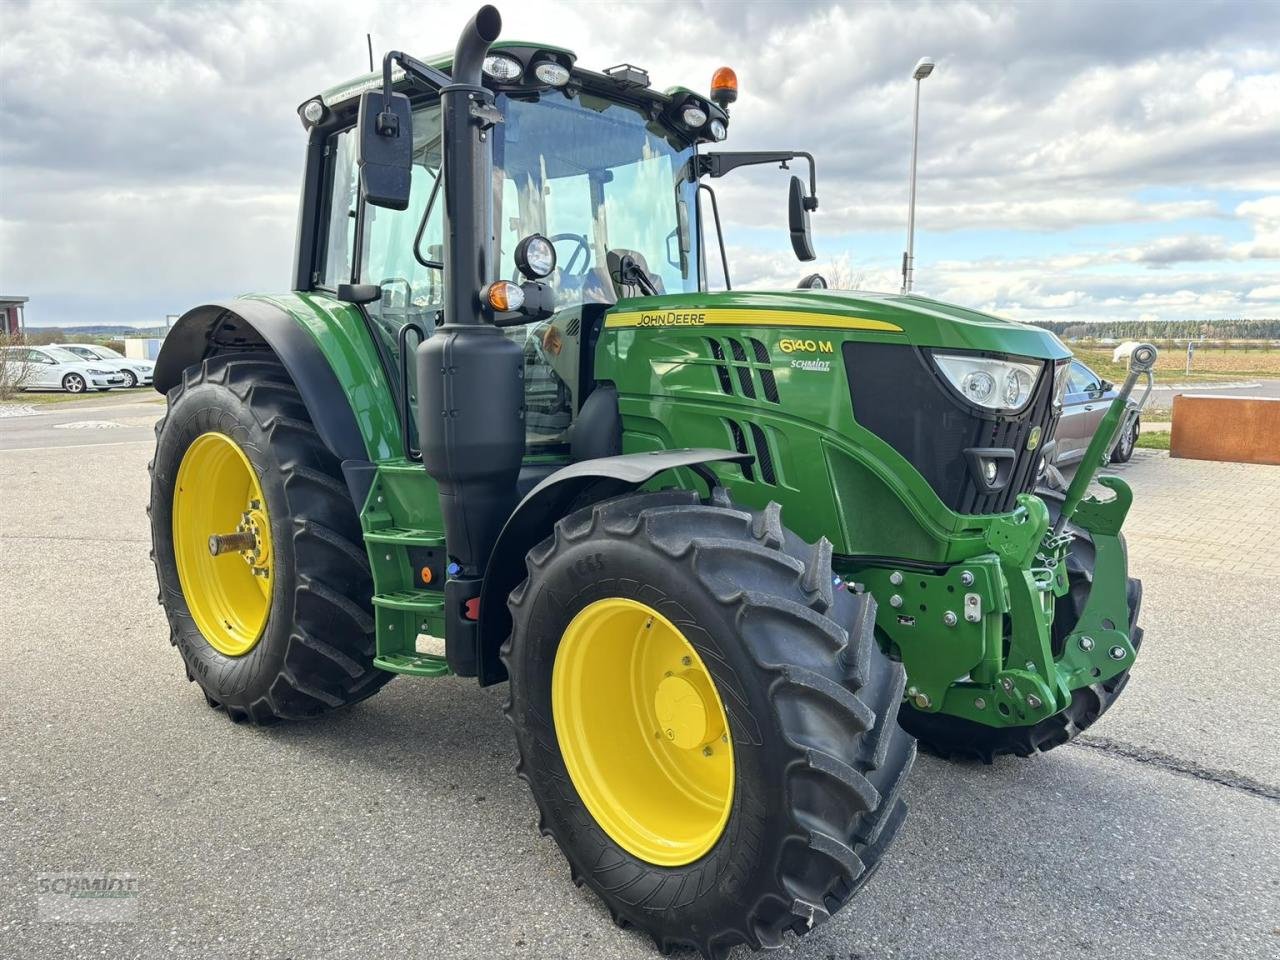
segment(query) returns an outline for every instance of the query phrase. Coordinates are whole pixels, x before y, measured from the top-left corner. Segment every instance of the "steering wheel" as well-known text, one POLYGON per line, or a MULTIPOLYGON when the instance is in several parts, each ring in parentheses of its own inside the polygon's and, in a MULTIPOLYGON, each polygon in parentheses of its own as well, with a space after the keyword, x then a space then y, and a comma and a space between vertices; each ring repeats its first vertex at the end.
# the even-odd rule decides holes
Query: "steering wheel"
POLYGON ((589 272, 591 253, 589 242, 585 234, 559 233, 547 238, 554 245, 559 242, 566 241, 573 241, 575 246, 566 263, 560 268, 563 274, 575 277, 583 277, 589 272), (575 272, 573 268, 580 255, 582 259, 581 269, 575 272))

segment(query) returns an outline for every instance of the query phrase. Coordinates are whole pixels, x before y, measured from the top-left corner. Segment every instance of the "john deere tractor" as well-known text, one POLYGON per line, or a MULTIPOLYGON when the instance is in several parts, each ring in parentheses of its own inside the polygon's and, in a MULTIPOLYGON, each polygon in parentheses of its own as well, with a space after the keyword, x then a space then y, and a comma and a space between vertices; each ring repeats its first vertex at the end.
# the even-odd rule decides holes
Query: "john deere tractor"
POLYGON ((160 598, 188 675, 231 720, 261 724, 316 715, 369 698, 397 674, 508 683, 507 710, 542 828, 617 920, 646 930, 663 951, 684 944, 716 957, 738 942, 768 948, 829 918, 871 877, 904 820, 903 788, 917 745, 955 757, 1026 756, 1064 743, 1097 720, 1124 687, 1142 636, 1121 530, 1132 495, 1120 479, 1102 477, 1106 499, 1083 496, 1134 403, 1128 397, 1155 354, 1144 346, 1070 488, 1059 494, 1036 489, 1063 399, 1069 352, 1048 332, 920 297, 827 291, 816 274, 789 291, 733 291, 711 182, 745 165, 804 165, 789 181, 788 228, 798 258, 813 259, 808 216, 818 207, 813 159, 803 151, 725 152, 737 78, 718 70, 709 97, 681 87, 657 93, 639 67, 585 70, 566 48, 499 40, 500 14, 486 6, 465 27, 452 55, 424 61, 392 50, 376 72, 307 100, 298 110, 307 138, 292 292, 198 305, 176 323, 156 363, 155 384, 169 402, 157 434, 150 507, 160 598))

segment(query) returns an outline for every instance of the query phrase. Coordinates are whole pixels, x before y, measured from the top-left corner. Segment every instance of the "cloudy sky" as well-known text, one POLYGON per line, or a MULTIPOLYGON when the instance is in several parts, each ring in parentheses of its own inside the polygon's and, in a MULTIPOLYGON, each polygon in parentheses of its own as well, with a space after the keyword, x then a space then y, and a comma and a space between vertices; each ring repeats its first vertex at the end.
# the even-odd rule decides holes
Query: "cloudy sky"
MULTIPOLYGON (((926 54, 939 64, 923 87, 916 283, 922 293, 1022 319, 1280 317, 1280 4, 1277 0, 895 4, 774 2, 580 3, 521 1, 502 4, 506 35, 574 48, 582 65, 598 69, 626 60, 649 69, 655 85, 705 88, 715 66, 733 65, 741 82, 729 147, 808 149, 818 157, 820 209, 814 219, 820 267, 873 289, 896 290, 905 230, 913 64, 926 54)), ((204 299, 288 288, 303 137, 295 106, 322 88, 367 70, 366 31, 380 50, 396 47, 425 55, 451 48, 458 27, 477 4, 406 2, 0 2, 0 293, 28 295, 30 323, 157 322, 204 299)), ((808 270, 791 257, 785 231, 785 174, 765 167, 718 181, 736 286, 791 286, 808 270)))

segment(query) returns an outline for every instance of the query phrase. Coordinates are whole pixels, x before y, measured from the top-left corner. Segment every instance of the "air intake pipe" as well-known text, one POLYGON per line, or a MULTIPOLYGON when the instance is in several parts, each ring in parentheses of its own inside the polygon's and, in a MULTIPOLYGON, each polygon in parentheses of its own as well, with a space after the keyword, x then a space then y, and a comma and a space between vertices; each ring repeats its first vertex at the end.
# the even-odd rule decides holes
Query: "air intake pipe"
POLYGON ((474 604, 494 542, 516 503, 516 483, 524 451, 523 350, 490 321, 481 304, 480 292, 493 277, 492 129, 496 116, 493 95, 481 85, 481 66, 490 45, 500 35, 501 17, 493 6, 482 7, 466 26, 456 44, 451 83, 441 90, 443 137, 446 290, 443 322, 418 349, 420 448, 425 469, 436 482, 449 555, 455 566, 446 585, 446 651, 451 667, 461 675, 474 675, 476 658, 474 604))

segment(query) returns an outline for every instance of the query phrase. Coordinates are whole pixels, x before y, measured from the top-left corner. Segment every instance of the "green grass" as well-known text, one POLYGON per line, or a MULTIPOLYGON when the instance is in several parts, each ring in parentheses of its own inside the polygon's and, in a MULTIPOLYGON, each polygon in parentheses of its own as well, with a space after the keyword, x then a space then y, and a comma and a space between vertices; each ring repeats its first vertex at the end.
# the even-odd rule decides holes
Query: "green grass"
POLYGON ((1135 447, 1145 449, 1166 450, 1170 450, 1170 433, 1162 431, 1160 432, 1145 432, 1140 434, 1135 447))
MULTIPOLYGON (((5 402, 24 405, 43 405, 100 399, 109 394, 92 391, 80 394, 71 394, 63 392, 27 391, 13 394, 5 402)), ((109 393, 115 393, 123 391, 109 391, 109 393)))
MULTIPOLYGON (((1185 372, 1185 350, 1172 348, 1161 351, 1155 370, 1155 378, 1157 385, 1245 381, 1280 378, 1280 349, 1225 349, 1205 347, 1195 351, 1190 372, 1185 372)), ((1082 344, 1068 344, 1074 355, 1101 376, 1116 383, 1122 382, 1126 374, 1126 365, 1112 362, 1113 347, 1082 344)))

